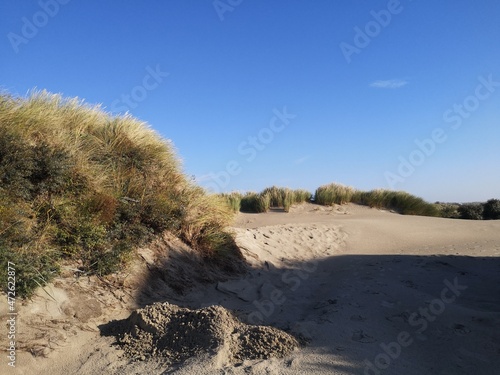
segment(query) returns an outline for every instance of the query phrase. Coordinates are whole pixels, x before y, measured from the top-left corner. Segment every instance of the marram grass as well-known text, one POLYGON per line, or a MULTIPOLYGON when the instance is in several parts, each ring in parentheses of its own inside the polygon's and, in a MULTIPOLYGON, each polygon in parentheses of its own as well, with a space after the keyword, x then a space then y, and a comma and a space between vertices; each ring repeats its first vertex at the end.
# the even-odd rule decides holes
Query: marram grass
MULTIPOLYGON (((201 188, 193 185, 183 173, 171 142, 162 138, 146 124, 130 116, 113 116, 103 111, 97 106, 90 106, 77 99, 67 99, 43 91, 30 94, 27 98, 0 95, 0 268, 5 269, 8 261, 17 264, 17 291, 22 296, 27 296, 39 285, 43 285, 59 272, 61 264, 67 260, 79 263, 83 272, 103 275, 118 270, 133 254, 134 248, 166 230, 170 231, 206 256, 216 258, 218 254, 227 254, 229 249, 235 249, 231 238, 225 231, 234 214, 221 197, 206 194, 201 188)), ((6 286, 6 271, 0 277, 2 288, 6 286)))
POLYGON ((322 205, 326 205, 343 204, 352 202, 357 204, 366 205, 371 207, 391 209, 402 214, 410 215, 433 216, 439 216, 440 212, 438 206, 427 202, 421 198, 415 196, 403 191, 395 191, 380 189, 373 190, 366 192, 354 189, 354 188, 335 183, 318 187, 315 194, 315 202, 322 205))
POLYGON ((294 190, 287 188, 273 186, 264 189, 262 192, 258 193, 251 192, 241 196, 241 212, 252 212, 254 213, 265 212, 272 208, 280 208, 288 213, 292 205, 310 201, 312 194, 306 190, 300 189, 294 190))

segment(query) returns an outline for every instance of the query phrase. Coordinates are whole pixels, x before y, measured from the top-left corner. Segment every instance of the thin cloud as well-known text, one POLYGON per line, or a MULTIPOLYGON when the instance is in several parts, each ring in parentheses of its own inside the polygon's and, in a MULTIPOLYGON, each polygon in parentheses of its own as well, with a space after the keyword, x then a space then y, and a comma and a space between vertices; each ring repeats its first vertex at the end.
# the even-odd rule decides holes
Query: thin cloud
POLYGON ((306 155, 306 156, 300 158, 296 160, 295 159, 295 164, 301 164, 308 160, 311 156, 310 155, 306 155))
POLYGON ((375 81, 370 84, 370 87, 378 88, 395 89, 400 88, 408 84, 409 82, 405 80, 397 79, 393 79, 389 80, 379 80, 375 81))

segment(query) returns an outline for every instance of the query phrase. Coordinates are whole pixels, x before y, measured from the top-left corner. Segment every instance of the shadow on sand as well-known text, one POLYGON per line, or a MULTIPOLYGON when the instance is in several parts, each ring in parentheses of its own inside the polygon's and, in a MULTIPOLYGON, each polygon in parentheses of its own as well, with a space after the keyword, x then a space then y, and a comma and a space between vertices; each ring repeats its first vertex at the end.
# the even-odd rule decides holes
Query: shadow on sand
MULTIPOLYGON (((500 258, 459 256, 367 255, 338 255, 303 264, 293 264, 286 268, 277 268, 270 264, 262 269, 252 269, 240 276, 228 276, 227 281, 217 282, 215 268, 192 279, 192 259, 177 259, 178 263, 164 268, 171 274, 154 270, 137 295, 142 307, 147 303, 167 301, 181 306, 195 309, 213 304, 219 304, 234 312, 242 321, 253 324, 273 325, 305 339, 308 344, 283 362, 282 366, 308 373, 323 371, 330 373, 355 374, 497 374, 500 367, 500 258), (189 279, 190 284, 180 288, 189 279)), ((101 326, 102 334, 111 335, 117 321, 101 326)))

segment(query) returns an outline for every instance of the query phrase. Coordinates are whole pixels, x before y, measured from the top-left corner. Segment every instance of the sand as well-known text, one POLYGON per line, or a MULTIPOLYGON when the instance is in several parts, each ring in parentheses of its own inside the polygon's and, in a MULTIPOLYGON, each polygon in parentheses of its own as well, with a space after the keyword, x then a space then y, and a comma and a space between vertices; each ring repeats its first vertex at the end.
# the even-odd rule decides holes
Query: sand
POLYGON ((203 354, 221 357, 234 365, 250 359, 284 358, 299 346, 299 342, 292 336, 274 327, 244 324, 229 311, 223 307, 217 305, 194 310, 164 302, 151 304, 144 308, 135 310, 128 319, 110 322, 105 329, 100 330, 105 334, 117 337, 117 345, 123 348, 126 355, 133 360, 144 360, 153 358, 169 366, 183 362, 189 358, 203 354))
MULTIPOLYGON (((34 374, 229 374, 499 374, 500 360, 500 221, 471 221, 409 216, 353 205, 326 207, 304 204, 287 213, 276 211, 263 214, 239 214, 233 228, 239 246, 248 263, 248 272, 242 275, 228 275, 215 268, 203 269, 202 262, 189 248, 168 236, 154 245, 140 251, 141 256, 131 269, 105 280, 82 276, 75 277, 71 270, 19 307, 18 334, 19 339, 15 369, 9 368, 4 354, 1 373, 34 374), (209 327, 216 334, 207 341, 222 350, 204 350, 203 340, 194 340, 197 356, 181 355, 182 363, 164 362, 160 356, 137 357, 141 353, 154 352, 154 341, 146 342, 145 347, 131 356, 127 348, 116 344, 117 336, 109 333, 110 321, 132 318, 136 309, 142 309, 156 302, 169 302, 167 311, 182 311, 185 317, 197 310, 217 312, 209 327), (281 356, 265 359, 253 356, 234 356, 240 342, 227 339, 236 327, 247 329, 247 324, 270 326, 297 337, 301 345, 281 356)), ((258 348, 268 337, 248 334, 247 348, 258 348)), ((2 319, 6 320, 6 309, 2 303, 2 319)), ((180 353, 186 352, 182 343, 180 353)), ((1 332, 6 341, 7 332, 1 332)))

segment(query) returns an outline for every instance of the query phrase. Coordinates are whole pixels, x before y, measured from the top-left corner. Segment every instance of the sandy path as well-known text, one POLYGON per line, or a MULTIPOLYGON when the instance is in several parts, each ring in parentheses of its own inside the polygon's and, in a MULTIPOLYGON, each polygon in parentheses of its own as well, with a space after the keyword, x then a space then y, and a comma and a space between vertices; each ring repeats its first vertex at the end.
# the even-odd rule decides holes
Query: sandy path
MULTIPOLYGON (((500 262, 497 258, 500 254, 500 222, 476 222, 405 216, 358 206, 348 206, 338 210, 306 205, 289 214, 273 212, 264 215, 242 214, 238 219, 237 240, 246 255, 258 270, 242 281, 232 282, 233 299, 219 300, 221 304, 248 312, 250 319, 300 333, 310 341, 308 345, 286 360, 275 360, 228 369, 226 373, 317 374, 496 374, 500 364, 500 316, 500 262), (273 303, 272 292, 282 297, 273 303)), ((178 374, 209 373, 197 365, 181 369, 178 374)), ((230 282, 224 289, 231 289, 230 282)))
POLYGON ((240 214, 235 224, 237 242, 253 269, 244 277, 196 288, 174 302, 192 308, 219 304, 234 311, 244 322, 270 324, 302 336, 308 344, 287 358, 244 362, 235 367, 222 354, 216 357, 190 360, 181 367, 166 370, 154 363, 128 363, 118 350, 109 347, 111 339, 90 331, 81 337, 78 348, 71 344, 45 359, 29 359, 17 373, 86 374, 131 374, 147 372, 151 374, 361 374, 497 374, 500 367, 500 227, 500 221, 467 221, 407 216, 351 205, 335 208, 320 207, 308 204, 294 209, 291 213, 240 214))

